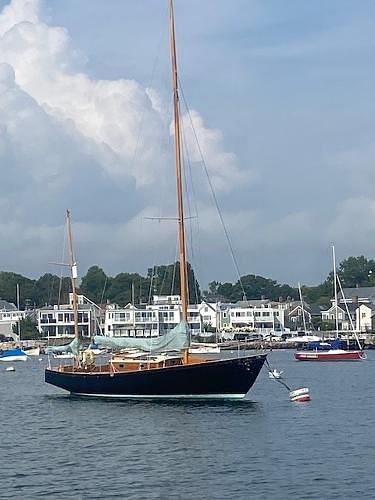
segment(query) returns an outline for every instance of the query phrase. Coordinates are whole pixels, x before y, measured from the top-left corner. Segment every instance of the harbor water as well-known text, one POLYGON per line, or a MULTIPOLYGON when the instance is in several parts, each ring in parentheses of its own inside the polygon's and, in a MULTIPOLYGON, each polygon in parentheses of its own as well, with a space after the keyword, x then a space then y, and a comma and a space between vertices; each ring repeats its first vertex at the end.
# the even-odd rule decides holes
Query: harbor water
POLYGON ((43 382, 46 359, 14 364, 16 372, 6 372, 5 362, 0 367, 1 434, 0 498, 94 499, 98 498, 155 499, 335 499, 375 498, 375 478, 373 460, 375 449, 375 400, 374 393, 375 351, 368 351, 368 359, 362 362, 347 362, 307 363, 293 361, 293 351, 273 351, 268 357, 272 367, 282 370, 286 381, 292 388, 309 387, 312 401, 304 404, 290 402, 287 390, 275 380, 270 379, 265 366, 245 402, 154 402, 103 400, 73 398, 43 382))

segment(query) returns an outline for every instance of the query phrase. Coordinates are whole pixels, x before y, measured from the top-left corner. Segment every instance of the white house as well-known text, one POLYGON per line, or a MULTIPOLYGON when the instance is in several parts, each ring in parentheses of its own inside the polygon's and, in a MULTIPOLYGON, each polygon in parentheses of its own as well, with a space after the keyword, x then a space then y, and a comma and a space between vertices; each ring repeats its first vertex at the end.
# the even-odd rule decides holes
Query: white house
MULTIPOLYGON (((73 302, 72 294, 69 294, 69 304, 45 306, 39 309, 37 314, 38 322, 38 329, 41 334, 46 337, 69 337, 74 336, 74 323, 73 302)), ((102 314, 99 307, 83 295, 78 295, 78 327, 80 334, 86 337, 91 337, 98 333, 100 321, 99 319, 102 314)))
MULTIPOLYGON (((356 322, 356 314, 357 304, 347 303, 345 307, 344 303, 338 306, 337 307, 338 330, 343 331, 348 331, 352 329, 351 323, 350 316, 354 327, 356 322), (347 313, 346 308, 348 308, 350 317, 349 317, 347 313)), ((333 305, 327 310, 321 312, 322 321, 332 323, 336 323, 336 306, 333 302, 333 305)))
POLYGON ((273 303, 265 301, 241 301, 235 306, 229 308, 229 326, 233 329, 244 329, 255 330, 260 333, 264 334, 279 330, 280 331, 284 330, 285 326, 285 309, 281 308, 278 303, 273 303))
POLYGON ((359 332, 370 332, 374 331, 375 321, 375 304, 361 304, 357 307, 356 312, 356 330, 359 332))
POLYGON ((5 337, 13 337, 14 339, 18 338, 16 334, 14 334, 13 329, 17 327, 18 322, 22 319, 24 319, 26 315, 25 311, 17 310, 16 306, 12 303, 0 299, 0 335, 3 335, 5 337))
MULTIPOLYGON (((162 335, 177 326, 181 320, 181 300, 179 296, 154 296, 151 304, 136 306, 129 304, 123 308, 116 305, 108 305, 105 312, 105 327, 104 334, 109 336, 154 337, 162 335)), ((202 331, 202 322, 198 305, 189 305, 188 310, 188 321, 192 334, 197 334, 202 331)))

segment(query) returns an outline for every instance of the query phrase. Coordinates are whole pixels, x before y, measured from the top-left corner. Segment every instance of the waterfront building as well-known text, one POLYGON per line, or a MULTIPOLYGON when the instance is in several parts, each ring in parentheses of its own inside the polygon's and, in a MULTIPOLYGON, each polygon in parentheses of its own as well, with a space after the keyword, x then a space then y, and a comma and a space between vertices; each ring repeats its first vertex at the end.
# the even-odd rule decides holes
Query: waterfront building
POLYGON ((314 318, 321 318, 321 314, 324 309, 323 307, 315 304, 310 304, 303 300, 303 306, 300 301, 293 301, 289 303, 287 321, 289 327, 293 330, 300 330, 304 328, 303 317, 303 313, 305 317, 305 321, 307 329, 314 329, 314 318))
POLYGON ((355 323, 357 331, 362 333, 371 332, 375 331, 375 304, 365 303, 367 304, 361 304, 357 307, 356 312, 356 321, 355 323))
MULTIPOLYGON (((38 329, 42 336, 50 338, 63 337, 74 337, 74 331, 73 296, 70 292, 69 297, 69 303, 61 305, 50 305, 40 308, 37 312, 37 317, 38 329)), ((81 335, 89 338, 97 334, 100 328, 102 312, 99 306, 98 306, 83 295, 78 295, 78 328, 81 335)))
MULTIPOLYGON (((354 326, 356 322, 356 314, 357 304, 346 303, 348 304, 341 304, 337 306, 338 330, 341 331, 349 331, 352 329, 351 324, 350 317, 354 326), (348 307, 349 315, 347 313, 346 309, 348 307)), ((336 319, 336 306, 334 300, 332 305, 329 309, 321 311, 322 321, 328 323, 335 325, 336 319)))
POLYGON ((11 337, 15 340, 18 340, 18 336, 14 332, 13 330, 17 330, 17 325, 20 320, 25 318, 26 312, 18 310, 14 303, 13 303, 0 299, 0 336, 5 337, 11 337))
POLYGON ((281 307, 279 303, 264 299, 260 300, 256 300, 240 301, 237 303, 229 306, 229 328, 234 329, 246 329, 254 331, 263 335, 278 331, 284 331, 285 327, 285 308, 281 307))
MULTIPOLYGON (((127 304, 124 308, 114 304, 107 305, 105 313, 105 323, 104 334, 108 336, 135 337, 155 337, 162 335, 178 325, 181 319, 181 300, 179 295, 161 296, 154 295, 151 304, 143 304, 139 305, 127 304)), ((202 329, 202 324, 200 312, 197 305, 190 305, 188 308, 188 321, 192 334, 198 334, 202 329)))

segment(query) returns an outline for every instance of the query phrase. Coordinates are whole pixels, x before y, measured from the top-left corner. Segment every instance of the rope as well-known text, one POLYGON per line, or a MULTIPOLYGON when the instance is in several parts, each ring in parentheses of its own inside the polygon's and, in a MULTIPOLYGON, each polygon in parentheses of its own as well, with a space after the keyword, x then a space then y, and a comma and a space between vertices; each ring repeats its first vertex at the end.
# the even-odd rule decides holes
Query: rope
MULTIPOLYGON (((291 389, 283 380, 276 378, 273 379, 278 382, 282 385, 283 385, 290 393, 291 389)), ((267 366, 268 367, 270 372, 273 372, 273 370, 269 363, 267 357, 265 361, 265 362, 267 366)))

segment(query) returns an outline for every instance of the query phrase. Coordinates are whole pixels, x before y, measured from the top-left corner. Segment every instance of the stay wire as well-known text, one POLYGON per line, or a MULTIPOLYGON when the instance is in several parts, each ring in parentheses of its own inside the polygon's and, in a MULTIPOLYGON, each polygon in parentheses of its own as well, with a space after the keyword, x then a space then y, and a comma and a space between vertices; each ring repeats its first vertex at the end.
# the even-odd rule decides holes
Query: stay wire
MULTIPOLYGON (((192 178, 192 172, 190 158, 187 146, 186 138, 185 136, 183 126, 182 129, 182 133, 183 151, 185 152, 186 158, 187 169, 184 169, 184 175, 186 198, 188 207, 189 219, 189 237, 190 248, 191 262, 193 269, 197 269, 193 241, 193 230, 192 213, 190 199, 188 195, 188 183, 186 171, 187 170, 189 174, 190 180, 192 187, 192 194, 194 200, 194 192, 192 178)), ((198 303, 198 296, 197 281, 195 278, 193 283, 195 296, 195 303, 198 303)), ((197 216, 197 210, 195 215, 197 216)))
POLYGON ((240 274, 238 263, 234 253, 234 250, 230 239, 228 230, 227 229, 220 209, 215 191, 211 180, 208 171, 207 167, 200 144, 198 140, 197 134, 195 129, 189 108, 186 100, 181 82, 180 83, 181 93, 187 112, 197 146, 201 159, 204 171, 206 175, 207 179, 214 202, 227 242, 230 252, 233 264, 235 268, 244 298, 247 301, 246 293, 244 288, 240 274))

